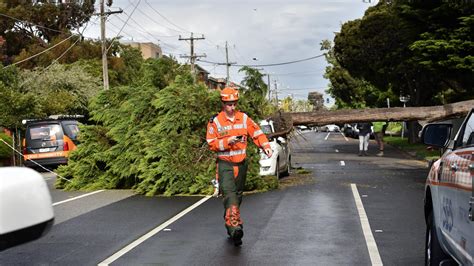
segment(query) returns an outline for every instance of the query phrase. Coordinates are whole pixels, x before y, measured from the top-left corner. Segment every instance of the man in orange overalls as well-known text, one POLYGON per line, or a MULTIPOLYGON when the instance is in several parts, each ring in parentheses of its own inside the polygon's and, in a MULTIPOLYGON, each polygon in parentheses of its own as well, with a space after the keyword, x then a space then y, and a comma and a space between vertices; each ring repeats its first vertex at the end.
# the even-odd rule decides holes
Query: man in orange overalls
POLYGON ((225 212, 225 224, 228 234, 232 238, 234 245, 239 246, 242 244, 243 231, 239 208, 242 200, 242 195, 245 183, 247 171, 246 151, 247 143, 247 135, 251 138, 257 146, 263 149, 267 156, 271 157, 272 153, 268 139, 257 124, 249 117, 244 113, 236 110, 236 106, 239 95, 237 90, 229 87, 221 90, 221 98, 223 109, 220 113, 212 117, 207 126, 207 139, 210 149, 217 152, 217 178, 219 182, 219 189, 223 196, 225 212))

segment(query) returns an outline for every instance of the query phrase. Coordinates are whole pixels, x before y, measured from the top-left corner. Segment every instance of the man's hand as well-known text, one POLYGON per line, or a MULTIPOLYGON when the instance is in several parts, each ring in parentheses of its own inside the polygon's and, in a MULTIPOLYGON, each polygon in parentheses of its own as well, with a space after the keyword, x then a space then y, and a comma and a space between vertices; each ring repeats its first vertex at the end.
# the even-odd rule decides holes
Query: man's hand
POLYGON ((238 140, 237 136, 232 136, 228 138, 228 142, 230 146, 231 145, 235 144, 238 140))
POLYGON ((270 158, 272 156, 273 152, 271 148, 266 148, 268 149, 264 149, 264 151, 268 158, 269 157, 270 158))
POLYGON ((245 136, 232 136, 228 138, 228 143, 231 145, 235 144, 237 142, 243 142, 245 138, 245 136))

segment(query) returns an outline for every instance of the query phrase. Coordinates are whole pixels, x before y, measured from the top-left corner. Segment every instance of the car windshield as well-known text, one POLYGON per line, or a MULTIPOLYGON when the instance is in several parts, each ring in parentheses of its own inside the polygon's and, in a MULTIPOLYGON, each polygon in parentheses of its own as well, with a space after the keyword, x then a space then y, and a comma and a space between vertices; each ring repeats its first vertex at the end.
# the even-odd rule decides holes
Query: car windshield
POLYGON ((65 125, 64 126, 65 132, 68 137, 72 139, 70 140, 76 140, 77 136, 79 132, 79 128, 77 124, 67 124, 65 125))
POLYGON ((273 133, 270 125, 263 125, 262 124, 261 129, 265 134, 268 134, 273 133))
POLYGON ((56 140, 62 138, 62 131, 60 125, 56 124, 51 124, 49 125, 40 125, 34 126, 29 128, 30 139, 33 140, 56 140))

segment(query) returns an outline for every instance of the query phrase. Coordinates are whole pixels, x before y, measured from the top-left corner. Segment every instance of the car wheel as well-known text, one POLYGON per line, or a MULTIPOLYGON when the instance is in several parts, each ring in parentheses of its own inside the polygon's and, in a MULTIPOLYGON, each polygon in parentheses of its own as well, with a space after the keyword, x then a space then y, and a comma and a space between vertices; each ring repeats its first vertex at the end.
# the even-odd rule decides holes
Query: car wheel
POLYGON ((440 265, 441 262, 445 260, 450 259, 448 255, 443 251, 440 245, 438 237, 436 232, 436 228, 433 215, 433 211, 429 214, 426 232, 425 251, 425 265, 440 265))
POLYGON ((277 179, 280 179, 280 161, 278 156, 277 158, 275 170, 275 175, 277 179))

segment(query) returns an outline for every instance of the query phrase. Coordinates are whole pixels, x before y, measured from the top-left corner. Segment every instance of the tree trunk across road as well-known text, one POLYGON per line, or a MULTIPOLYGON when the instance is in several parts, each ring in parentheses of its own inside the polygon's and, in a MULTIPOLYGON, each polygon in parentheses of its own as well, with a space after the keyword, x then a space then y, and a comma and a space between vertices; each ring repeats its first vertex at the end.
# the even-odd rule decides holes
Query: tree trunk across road
POLYGON ((440 106, 418 107, 408 107, 361 109, 329 110, 324 110, 312 112, 305 112, 289 113, 279 112, 270 117, 275 123, 275 133, 268 135, 271 137, 285 136, 290 132, 293 126, 302 125, 317 126, 331 124, 339 124, 378 121, 424 121, 429 122, 457 117, 467 114, 474 106, 474 100, 464 101, 440 106))
POLYGON ((466 101, 443 105, 444 106, 416 107, 408 107, 404 108, 400 107, 392 108, 355 109, 347 110, 342 110, 309 112, 289 113, 293 125, 315 125, 338 124, 377 121, 428 121, 428 122, 455 117, 467 114, 474 106, 474 99, 466 101))

